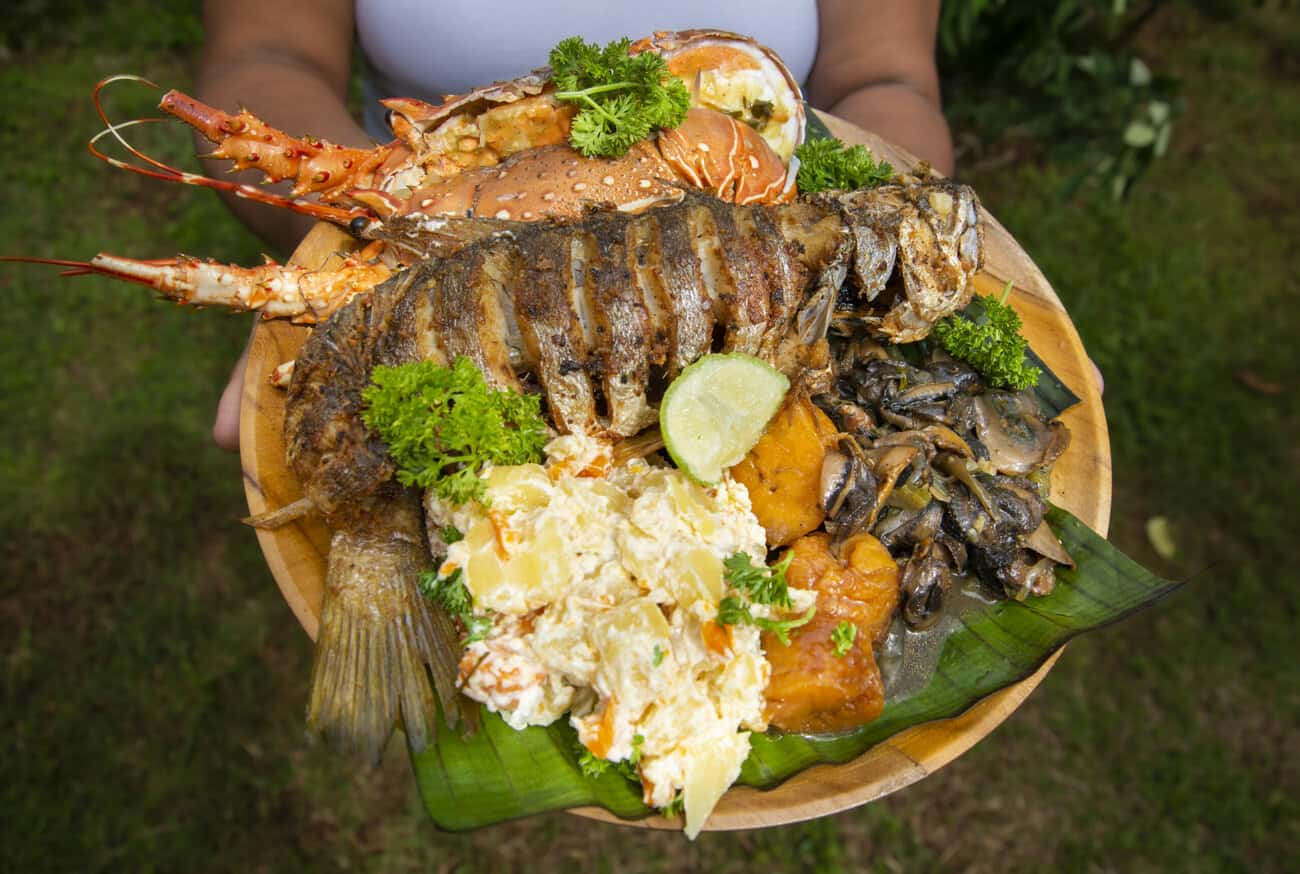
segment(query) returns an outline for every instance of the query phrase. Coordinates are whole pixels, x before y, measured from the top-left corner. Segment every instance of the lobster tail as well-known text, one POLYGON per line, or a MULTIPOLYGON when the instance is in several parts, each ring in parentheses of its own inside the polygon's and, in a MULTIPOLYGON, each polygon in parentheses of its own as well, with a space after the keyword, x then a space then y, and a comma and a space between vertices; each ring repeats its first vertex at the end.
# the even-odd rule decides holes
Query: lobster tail
POLYGON ((451 622, 427 602, 418 590, 418 575, 430 565, 422 534, 419 508, 413 495, 405 493, 390 502, 360 530, 340 530, 334 535, 330 549, 319 634, 316 645, 307 716, 308 729, 322 733, 338 747, 377 763, 399 718, 413 750, 420 751, 437 736, 435 689, 450 727, 459 711, 455 682, 458 658, 451 622))

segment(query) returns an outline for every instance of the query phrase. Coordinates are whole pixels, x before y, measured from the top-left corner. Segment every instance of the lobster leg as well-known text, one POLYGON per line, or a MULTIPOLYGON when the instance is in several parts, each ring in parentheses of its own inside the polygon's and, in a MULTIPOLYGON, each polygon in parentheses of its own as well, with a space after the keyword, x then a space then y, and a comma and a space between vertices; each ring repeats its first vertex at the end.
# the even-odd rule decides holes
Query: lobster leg
POLYGON ((166 298, 183 304, 225 307, 240 311, 257 310, 266 318, 286 318, 300 324, 313 324, 331 315, 359 293, 365 293, 391 275, 391 269, 375 258, 383 243, 373 243, 355 256, 346 258, 338 270, 316 271, 293 265, 281 265, 271 262, 258 267, 246 268, 183 256, 172 259, 138 260, 102 253, 87 262, 49 259, 4 257, 0 260, 52 264, 69 268, 64 275, 99 274, 148 286, 166 298))
POLYGON ((235 170, 255 169, 265 174, 268 182, 293 181, 292 196, 297 197, 316 193, 329 201, 348 189, 372 187, 386 164, 401 165, 409 156, 408 147, 397 141, 370 149, 350 148, 315 138, 298 139, 266 124, 244 109, 234 116, 176 90, 171 90, 164 95, 159 104, 160 109, 190 125, 215 144, 216 148, 208 157, 233 161, 235 170))

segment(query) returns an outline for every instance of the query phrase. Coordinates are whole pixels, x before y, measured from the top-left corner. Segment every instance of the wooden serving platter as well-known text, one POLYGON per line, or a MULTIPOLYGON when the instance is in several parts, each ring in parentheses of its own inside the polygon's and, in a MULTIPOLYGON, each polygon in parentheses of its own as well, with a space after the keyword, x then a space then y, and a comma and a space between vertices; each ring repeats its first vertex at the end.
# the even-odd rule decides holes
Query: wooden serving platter
MULTIPOLYGON (((773 826, 828 815, 878 798, 919 780, 956 758, 993 730, 1019 706, 1051 669, 1059 652, 1029 678, 987 697, 959 717, 924 724, 895 735, 847 764, 814 766, 770 791, 736 786, 726 794, 707 822, 711 831, 773 826)), ((998 294, 1007 281, 1013 282, 1012 304, 1021 315, 1029 345, 1082 401, 1061 416, 1071 432, 1071 444, 1054 469, 1051 499, 1104 536, 1109 525, 1111 492, 1110 448, 1103 407, 1090 362, 1066 311, 1045 277, 1006 229, 984 210, 986 253, 984 273, 976 279, 979 294, 998 294)), ((272 369, 295 356, 308 331, 282 322, 260 322, 252 337, 241 403, 241 461, 250 513, 256 514, 285 505, 301 496, 297 480, 286 468, 282 432, 285 393, 269 384, 272 369)), ((316 639, 329 539, 329 529, 311 517, 274 531, 257 530, 261 547, 282 594, 307 633, 316 639)), ((357 248, 356 241, 336 227, 321 224, 308 235, 294 253, 293 262, 325 270, 339 254, 357 248)), ((833 133, 846 142, 863 144, 898 168, 916 164, 913 156, 848 123, 825 115, 821 116, 833 133)), ((573 813, 613 822, 624 822, 601 808, 579 808, 573 813)), ((634 823, 646 827, 680 829, 680 824, 652 817, 634 823)))

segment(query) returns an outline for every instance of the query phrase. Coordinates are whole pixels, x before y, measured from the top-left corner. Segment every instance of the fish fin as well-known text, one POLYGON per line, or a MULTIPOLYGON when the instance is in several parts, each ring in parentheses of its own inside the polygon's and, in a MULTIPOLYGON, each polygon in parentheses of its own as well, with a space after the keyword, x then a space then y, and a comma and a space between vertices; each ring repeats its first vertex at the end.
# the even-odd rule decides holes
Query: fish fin
POLYGON ((378 761, 399 719, 411 750, 420 752, 437 737, 435 688, 449 722, 462 711, 455 685, 457 666, 456 633, 449 620, 423 597, 418 586, 419 574, 429 566, 428 552, 419 533, 418 515, 399 501, 388 519, 363 531, 338 530, 331 543, 307 715, 308 729, 323 734, 344 751, 358 753, 371 762, 378 761))
POLYGON ((383 221, 357 222, 353 227, 354 232, 366 239, 384 241, 401 250, 409 252, 420 259, 449 257, 467 246, 499 234, 509 234, 530 224, 499 219, 450 215, 428 215, 419 212, 393 215, 383 221))

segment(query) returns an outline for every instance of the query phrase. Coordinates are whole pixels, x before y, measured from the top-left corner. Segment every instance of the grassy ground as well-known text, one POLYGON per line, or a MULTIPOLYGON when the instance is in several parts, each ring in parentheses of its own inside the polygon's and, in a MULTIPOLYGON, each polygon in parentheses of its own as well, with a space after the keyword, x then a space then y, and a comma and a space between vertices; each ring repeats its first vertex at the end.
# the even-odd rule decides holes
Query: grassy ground
MULTIPOLYGON (((560 814, 459 835, 438 834, 423 817, 400 751, 375 771, 359 772, 303 738, 301 724, 310 650, 265 569, 252 534, 236 522, 243 508, 237 461, 211 448, 207 436, 215 395, 248 329, 247 320, 159 305, 139 290, 7 264, 0 274, 0 644, 0 870, 498 870, 507 866, 582 870, 858 870, 1281 871, 1300 851, 1300 765, 1295 754, 1300 707, 1292 634, 1299 602, 1290 528, 1299 459, 1295 273, 1300 120, 1295 18, 1264 11, 1221 22, 1166 13, 1143 36, 1161 67, 1184 78, 1189 109, 1171 151, 1125 204, 1059 197, 1069 169, 1050 164, 973 171, 976 187, 1051 277, 1106 376, 1117 482, 1112 539, 1147 564, 1192 584, 1161 609, 1075 643, 1037 693, 995 734, 933 778, 866 808, 788 829, 684 839, 592 825, 560 814), (1156 515, 1170 518, 1179 552, 1163 561, 1148 546, 1143 524, 1156 515)), ((260 251, 209 196, 113 172, 85 155, 84 140, 96 127, 88 89, 102 74, 130 70, 182 88, 189 83, 197 28, 187 6, 172 16, 132 2, 52 28, 46 4, 27 2, 5 28, 8 53, 0 67, 0 188, 7 196, 0 223, 3 252, 82 258, 100 249, 153 258, 183 251, 252 264, 260 251)), ((126 86, 112 97, 121 116, 146 113, 153 94, 126 86)), ((188 162, 186 139, 173 133, 162 154, 188 162)))

